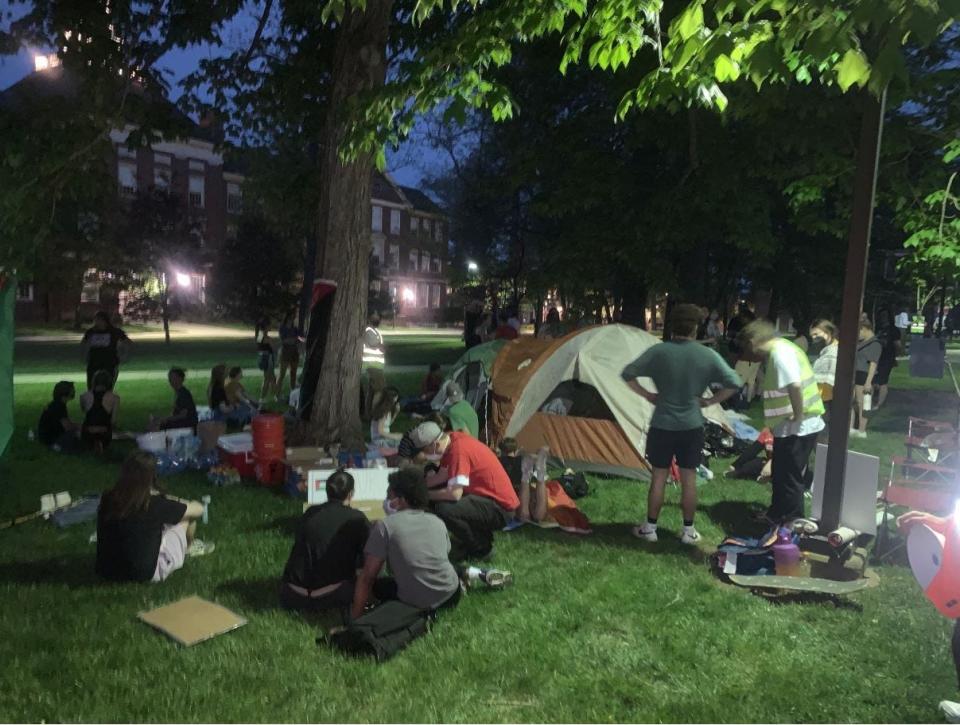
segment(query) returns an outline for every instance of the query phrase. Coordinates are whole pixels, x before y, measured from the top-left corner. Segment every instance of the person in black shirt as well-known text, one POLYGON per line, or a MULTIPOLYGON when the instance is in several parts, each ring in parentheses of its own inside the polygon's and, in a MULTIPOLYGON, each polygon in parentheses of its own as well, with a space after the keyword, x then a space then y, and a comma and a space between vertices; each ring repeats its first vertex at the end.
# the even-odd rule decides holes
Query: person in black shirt
POLYGON ((225 387, 227 369, 225 364, 222 363, 215 366, 211 369, 211 376, 207 391, 207 400, 212 414, 215 420, 224 420, 227 414, 232 410, 229 405, 225 387))
POLYGON ((284 570, 279 593, 280 603, 284 608, 314 611, 340 607, 345 609, 352 603, 357 569, 361 564, 369 530, 369 522, 363 513, 349 506, 354 490, 354 481, 351 475, 339 469, 329 477, 326 483, 327 502, 318 506, 312 506, 304 513, 298 525, 294 544, 284 570))
POLYGON ((112 441, 114 426, 118 412, 119 398, 111 392, 113 385, 111 371, 101 370, 94 375, 92 388, 81 396, 81 407, 85 413, 84 419, 81 427, 81 439, 87 447, 92 449, 97 453, 103 453, 112 441))
POLYGON ((87 388, 92 388, 94 374, 100 370, 109 370, 115 384, 121 360, 125 358, 129 338, 121 329, 112 325, 107 314, 100 310, 94 317, 94 325, 86 331, 82 339, 82 344, 87 365, 87 388))
POLYGON ((75 398, 76 393, 74 384, 69 381, 60 381, 54 386, 52 400, 44 409, 39 420, 37 430, 37 437, 40 442, 56 451, 73 452, 78 446, 79 441, 78 434, 79 427, 70 419, 66 404, 75 398))
POLYGON ((195 538, 196 522, 203 514, 203 503, 166 497, 159 490, 154 457, 148 453, 134 450, 124 462, 116 485, 103 494, 98 509, 96 571, 103 578, 115 581, 160 582, 182 566, 187 555, 196 556, 212 552, 215 546, 195 538))
POLYGON ((184 385, 186 373, 182 368, 172 368, 168 373, 168 381, 175 394, 175 399, 172 414, 158 422, 156 427, 161 430, 190 427, 196 428, 198 421, 198 415, 194 399, 190 391, 184 385))

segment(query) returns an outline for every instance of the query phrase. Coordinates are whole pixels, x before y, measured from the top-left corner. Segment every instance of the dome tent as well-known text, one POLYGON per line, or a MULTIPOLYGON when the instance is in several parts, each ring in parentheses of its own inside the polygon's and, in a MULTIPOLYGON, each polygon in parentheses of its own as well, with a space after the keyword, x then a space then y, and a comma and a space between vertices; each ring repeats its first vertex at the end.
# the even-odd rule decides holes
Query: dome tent
MULTIPOLYGON (((558 339, 546 340, 524 337, 504 344, 493 362, 490 373, 487 442, 493 446, 506 437, 516 438, 523 450, 534 451, 544 445, 549 446, 552 457, 571 468, 638 478, 647 478, 649 468, 644 453, 653 406, 631 390, 621 376, 623 368, 660 340, 645 331, 625 325, 608 325, 584 328, 558 339)), ((719 405, 703 409, 706 418, 730 430, 725 413, 719 405)), ((646 379, 646 385, 653 389, 652 381, 646 379)))

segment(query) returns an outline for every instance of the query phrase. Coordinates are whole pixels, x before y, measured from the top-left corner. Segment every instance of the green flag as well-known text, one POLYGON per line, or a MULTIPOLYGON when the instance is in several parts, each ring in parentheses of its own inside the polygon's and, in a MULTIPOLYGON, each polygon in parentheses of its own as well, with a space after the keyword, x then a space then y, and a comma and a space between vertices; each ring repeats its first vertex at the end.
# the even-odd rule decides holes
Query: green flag
POLYGON ((0 457, 5 452, 13 432, 13 359, 14 337, 14 312, 16 283, 13 277, 0 271, 0 457))

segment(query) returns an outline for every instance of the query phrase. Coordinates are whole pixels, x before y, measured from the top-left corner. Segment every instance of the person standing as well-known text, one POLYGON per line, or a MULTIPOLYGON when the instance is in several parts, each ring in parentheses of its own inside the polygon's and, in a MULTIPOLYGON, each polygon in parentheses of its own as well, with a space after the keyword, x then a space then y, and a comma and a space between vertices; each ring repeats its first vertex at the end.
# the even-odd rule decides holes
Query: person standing
POLYGON ((264 326, 261 330, 257 346, 257 367, 263 373, 263 377, 259 399, 261 404, 265 404, 271 394, 277 399, 279 391, 275 373, 276 361, 274 346, 269 334, 269 326, 264 326))
POLYGON ((837 337, 838 331, 836 325, 828 320, 822 319, 814 323, 810 330, 810 338, 821 347, 819 354, 813 364, 814 374, 825 410, 824 420, 829 422, 835 381, 837 357, 839 346, 837 337))
POLYGON ((824 427, 822 416, 825 411, 814 373, 806 354, 792 342, 778 337, 772 325, 761 319, 747 325, 739 336, 739 343, 745 357, 758 362, 766 361, 763 398, 765 420, 774 437, 772 472, 772 502, 763 516, 772 523, 784 523, 804 516, 804 500, 810 456, 815 446, 818 434, 824 427))
POLYGON ((648 498, 646 522, 633 528, 633 536, 649 542, 658 541, 658 519, 663 505, 665 485, 671 464, 675 457, 680 470, 683 524, 681 542, 694 545, 701 539, 693 523, 697 504, 696 487, 696 470, 701 462, 704 443, 704 420, 702 408, 725 401, 741 388, 741 380, 714 349, 696 343, 696 335, 703 316, 700 308, 689 303, 675 306, 670 317, 674 336, 669 342, 654 345, 622 370, 621 377, 633 391, 655 406, 646 443, 646 457, 653 469, 648 498), (656 387, 656 394, 637 382, 641 377, 650 378, 656 387), (704 392, 715 383, 723 387, 709 398, 703 398, 704 392))
POLYGON ((850 433, 853 437, 866 438, 867 417, 865 413, 872 408, 872 392, 878 365, 882 352, 882 346, 879 340, 875 337, 873 327, 868 319, 862 317, 859 330, 855 367, 854 412, 850 433), (871 397, 871 405, 867 406, 865 397, 868 393, 871 397))
POLYGON ((292 315, 287 314, 278 330, 281 346, 279 375, 277 385, 277 394, 281 390, 287 370, 289 369, 291 391, 297 387, 297 374, 299 363, 299 347, 302 340, 301 330, 292 322, 292 315))
POLYGON ((129 342, 128 336, 118 327, 113 326, 106 312, 98 311, 94 317, 93 326, 86 331, 81 342, 87 368, 87 389, 92 387, 94 374, 100 370, 106 370, 112 375, 112 383, 116 384, 120 362, 126 359, 129 342))
POLYGON ((902 336, 900 330, 891 322, 889 313, 885 311, 885 322, 880 331, 879 340, 881 344, 881 351, 877 366, 876 375, 873 382, 877 387, 877 396, 873 409, 879 409, 884 405, 889 393, 889 381, 893 368, 898 365, 897 358, 902 348, 901 344, 902 336))
POLYGON ((369 421, 372 413, 374 396, 384 390, 386 386, 385 375, 385 365, 386 361, 385 348, 383 337, 379 330, 380 316, 375 312, 370 315, 368 324, 364 331, 361 364, 361 385, 362 395, 361 404, 364 419, 369 421))

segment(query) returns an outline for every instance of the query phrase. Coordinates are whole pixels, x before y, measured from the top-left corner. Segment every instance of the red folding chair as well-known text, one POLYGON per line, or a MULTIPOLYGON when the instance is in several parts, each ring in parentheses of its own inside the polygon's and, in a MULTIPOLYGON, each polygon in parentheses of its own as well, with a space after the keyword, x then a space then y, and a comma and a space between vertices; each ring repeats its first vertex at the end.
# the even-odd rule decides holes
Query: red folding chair
POLYGON ((905 542, 901 540, 898 544, 891 546, 889 528, 887 523, 890 507, 902 507, 908 510, 916 510, 938 515, 948 515, 953 511, 960 491, 956 469, 914 463, 902 458, 894 458, 889 481, 880 497, 883 507, 874 553, 876 560, 882 560, 903 546, 905 542), (923 473, 930 478, 911 478, 897 475, 899 466, 900 470, 913 471, 924 469, 923 473))

